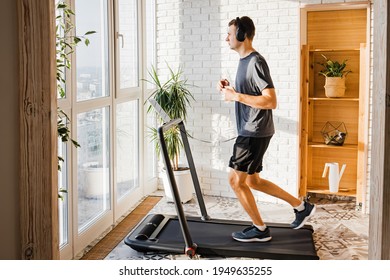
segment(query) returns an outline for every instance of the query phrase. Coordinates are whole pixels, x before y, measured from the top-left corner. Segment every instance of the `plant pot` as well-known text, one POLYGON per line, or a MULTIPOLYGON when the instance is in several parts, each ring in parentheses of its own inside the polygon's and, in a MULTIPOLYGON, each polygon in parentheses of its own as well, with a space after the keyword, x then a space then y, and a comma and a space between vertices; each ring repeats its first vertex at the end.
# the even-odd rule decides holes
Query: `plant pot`
POLYGON ((95 164, 88 163, 84 165, 85 185, 85 196, 89 198, 94 198, 104 196, 108 194, 109 182, 109 169, 106 167, 98 166, 95 164))
POLYGON ((343 97, 345 93, 346 88, 345 85, 345 77, 326 77, 325 84, 324 89, 325 87, 325 95, 330 98, 339 97, 343 97))
MULTIPOLYGON (((194 187, 190 171, 189 169, 187 169, 183 170, 174 171, 173 170, 175 179, 179 192, 181 203, 185 203, 191 200, 193 196, 194 187)), ((167 174, 165 173, 163 177, 163 182, 165 195, 168 202, 172 202, 174 201, 173 197, 173 193, 172 193, 167 174)))

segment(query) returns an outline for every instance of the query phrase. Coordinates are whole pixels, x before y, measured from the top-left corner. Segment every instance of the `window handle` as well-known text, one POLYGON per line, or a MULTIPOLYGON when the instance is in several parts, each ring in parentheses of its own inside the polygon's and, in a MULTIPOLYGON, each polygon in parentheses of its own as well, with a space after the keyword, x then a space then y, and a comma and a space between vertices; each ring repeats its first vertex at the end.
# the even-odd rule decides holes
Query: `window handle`
POLYGON ((121 38, 122 44, 122 48, 124 48, 124 38, 123 34, 122 34, 118 32, 117 33, 117 37, 118 39, 121 38))

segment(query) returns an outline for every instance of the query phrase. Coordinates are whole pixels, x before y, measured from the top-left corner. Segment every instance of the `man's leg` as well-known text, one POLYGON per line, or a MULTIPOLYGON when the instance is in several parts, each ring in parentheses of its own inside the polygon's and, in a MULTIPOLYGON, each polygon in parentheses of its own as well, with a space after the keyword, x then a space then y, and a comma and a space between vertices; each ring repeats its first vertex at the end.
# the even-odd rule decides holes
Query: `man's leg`
POLYGON ((234 232, 232 234, 233 239, 242 242, 266 242, 272 239, 270 232, 262 220, 253 195, 250 189, 246 183, 246 178, 248 175, 244 172, 237 171, 231 168, 229 175, 229 181, 232 188, 235 192, 237 197, 244 209, 248 214, 252 220, 253 224, 252 226, 246 228, 242 231, 234 232))
POLYGON ((308 219, 314 215, 316 209, 315 205, 309 203, 305 201, 301 201, 279 187, 273 183, 267 180, 260 178, 259 174, 254 174, 246 176, 246 184, 251 188, 281 199, 287 202, 294 208, 295 216, 295 220, 291 223, 291 227, 295 229, 301 228, 308 220, 308 219))
POLYGON ((295 197, 290 194, 275 184, 267 180, 261 178, 258 172, 254 174, 248 175, 246 178, 246 184, 251 188, 255 190, 260 191, 267 194, 283 200, 290 204, 291 206, 295 208, 301 205, 302 201, 295 197))
POLYGON ((256 202, 252 193, 249 187, 246 182, 246 178, 252 175, 249 175, 244 172, 238 171, 231 168, 229 175, 229 182, 237 197, 244 209, 248 214, 254 224, 260 226, 264 226, 264 222, 261 218, 256 202))

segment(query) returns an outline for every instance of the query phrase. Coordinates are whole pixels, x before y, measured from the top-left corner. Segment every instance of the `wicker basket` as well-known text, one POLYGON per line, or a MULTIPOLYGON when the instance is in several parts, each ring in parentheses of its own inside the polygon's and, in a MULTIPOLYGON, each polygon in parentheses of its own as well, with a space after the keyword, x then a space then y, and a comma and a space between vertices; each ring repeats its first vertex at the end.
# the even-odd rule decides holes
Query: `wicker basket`
POLYGON ((345 85, 345 77, 326 77, 325 84, 324 89, 325 87, 325 95, 330 98, 339 97, 343 97, 345 93, 346 88, 345 85))

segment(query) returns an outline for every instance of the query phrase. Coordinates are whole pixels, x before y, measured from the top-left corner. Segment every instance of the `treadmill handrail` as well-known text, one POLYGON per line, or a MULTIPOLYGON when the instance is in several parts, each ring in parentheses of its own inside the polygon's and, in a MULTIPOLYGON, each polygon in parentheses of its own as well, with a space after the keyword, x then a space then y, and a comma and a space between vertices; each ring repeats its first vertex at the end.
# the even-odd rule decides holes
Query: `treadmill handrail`
POLYGON ((171 120, 170 121, 165 123, 161 126, 158 129, 158 131, 162 130, 162 134, 163 133, 168 130, 172 127, 179 124, 180 122, 184 122, 179 118, 171 120))
MULTIPOLYGON (((178 125, 181 133, 181 136, 187 160, 192 178, 193 183, 198 202, 200 208, 201 214, 203 220, 209 220, 210 216, 208 215, 200 185, 192 155, 191 150, 189 144, 188 138, 184 123, 180 118, 178 118, 168 122, 164 124, 158 128, 158 132, 160 144, 162 147, 162 141, 166 147, 164 136, 163 138, 164 132, 176 125, 178 125)), ((162 155, 164 159, 164 164, 166 161, 169 165, 169 169, 172 169, 171 163, 167 152, 166 155, 161 148, 162 155)), ((173 180, 177 188, 175 179, 172 172, 172 178, 168 172, 168 167, 165 163, 165 167, 167 171, 168 180, 172 188, 172 184, 173 180)), ((179 202, 182 200, 178 199, 177 201, 179 202)))
POLYGON ((179 222, 183 235, 186 247, 187 248, 192 248, 196 247, 192 240, 191 233, 190 235, 188 224, 184 212, 181 202, 176 182, 174 178, 173 170, 168 154, 166 144, 164 138, 164 130, 165 132, 164 126, 158 129, 158 133, 160 142, 160 146, 164 161, 165 168, 167 173, 168 180, 170 184, 175 206, 178 216, 179 222))
POLYGON ((181 122, 180 124, 179 122, 179 127, 185 152, 191 175, 194 187, 201 213, 201 216, 203 220, 210 220, 210 218, 208 214, 206 209, 204 200, 200 185, 192 155, 190 148, 190 147, 186 130, 183 122, 181 122))
POLYGON ((188 140, 187 133, 185 129, 184 122, 180 119, 175 119, 163 124, 159 129, 158 127, 158 134, 160 143, 161 151, 164 161, 165 168, 167 173, 168 181, 170 185, 173 196, 175 207, 177 212, 180 225, 182 231, 186 246, 186 253, 189 248, 195 251, 197 246, 193 243, 191 235, 189 229, 186 217, 181 202, 180 196, 177 185, 174 175, 172 166, 169 157, 164 137, 164 132, 178 124, 184 148, 184 149, 189 167, 198 201, 202 216, 202 220, 209 220, 210 218, 207 213, 204 201, 192 156, 188 140))

